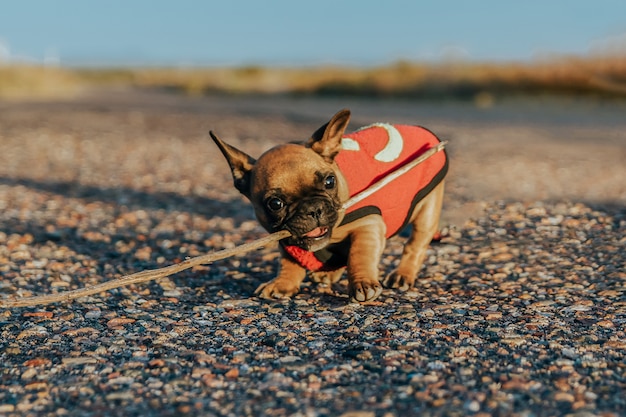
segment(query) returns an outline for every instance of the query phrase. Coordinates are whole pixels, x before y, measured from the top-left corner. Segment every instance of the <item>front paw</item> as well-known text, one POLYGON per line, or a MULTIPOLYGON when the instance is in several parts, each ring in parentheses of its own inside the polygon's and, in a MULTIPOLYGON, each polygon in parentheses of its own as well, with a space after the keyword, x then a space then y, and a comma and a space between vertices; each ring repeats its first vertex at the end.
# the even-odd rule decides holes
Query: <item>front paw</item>
POLYGON ((333 271, 315 272, 310 273, 310 277, 313 282, 323 285, 329 286, 339 281, 343 274, 344 268, 333 271))
POLYGON ((268 299, 281 299, 290 298, 299 292, 299 286, 295 285, 289 280, 276 278, 266 283, 262 284, 256 289, 255 294, 261 298, 268 299))
POLYGON ((378 280, 363 280, 359 281, 353 282, 349 284, 349 294, 351 302, 362 302, 374 300, 376 298, 380 295, 382 291, 382 287, 378 280))
POLYGON ((414 277, 402 273, 397 270, 393 270, 383 281, 383 285, 387 288, 396 288, 402 291, 406 291, 413 287, 415 281, 414 277))

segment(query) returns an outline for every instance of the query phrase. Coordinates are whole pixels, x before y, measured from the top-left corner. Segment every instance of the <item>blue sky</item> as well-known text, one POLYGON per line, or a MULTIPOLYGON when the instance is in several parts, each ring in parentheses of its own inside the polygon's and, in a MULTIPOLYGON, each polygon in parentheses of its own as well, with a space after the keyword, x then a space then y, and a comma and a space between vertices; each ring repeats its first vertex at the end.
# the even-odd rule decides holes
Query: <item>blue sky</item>
POLYGON ((486 61, 529 60, 557 54, 585 55, 600 49, 626 50, 626 0, 540 0, 508 1, 502 0, 368 1, 315 0, 311 1, 283 0, 246 1, 242 0, 178 0, 174 1, 146 0, 0 0, 0 60, 58 61, 63 65, 286 65, 335 64, 372 65, 389 63, 401 59, 420 61, 436 61, 453 58, 486 61))

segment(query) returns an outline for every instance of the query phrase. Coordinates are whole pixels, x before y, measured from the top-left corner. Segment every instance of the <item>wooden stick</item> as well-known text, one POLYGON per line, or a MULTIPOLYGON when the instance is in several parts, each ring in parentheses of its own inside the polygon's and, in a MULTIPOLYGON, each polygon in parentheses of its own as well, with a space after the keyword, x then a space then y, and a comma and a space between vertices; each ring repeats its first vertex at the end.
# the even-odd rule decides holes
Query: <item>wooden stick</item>
POLYGON ((171 265, 163 268, 143 271, 111 280, 92 286, 64 292, 53 294, 23 298, 14 300, 0 300, 0 307, 7 308, 43 305, 58 302, 67 301, 95 294, 112 289, 133 284, 146 282, 157 279, 166 277, 176 273, 199 265, 206 264, 233 256, 248 252, 278 241, 291 235, 289 231, 284 230, 269 235, 249 243, 238 246, 234 248, 221 250, 220 251, 188 259, 178 264, 171 265))
MULTIPOLYGON (((233 256, 242 254, 268 245, 290 236, 290 232, 283 230, 231 249, 226 249, 188 259, 180 263, 158 269, 142 271, 129 275, 124 276, 92 286, 54 294, 21 298, 13 300, 0 300, 0 308, 39 306, 59 302, 68 302, 72 300, 132 284, 142 283, 172 275, 176 273, 199 265, 206 264, 233 256)), ((357 203, 372 194, 418 165, 436 153, 444 149, 446 142, 441 143, 425 152, 414 160, 387 175, 377 182, 354 196, 344 203, 342 207, 346 209, 357 203)))

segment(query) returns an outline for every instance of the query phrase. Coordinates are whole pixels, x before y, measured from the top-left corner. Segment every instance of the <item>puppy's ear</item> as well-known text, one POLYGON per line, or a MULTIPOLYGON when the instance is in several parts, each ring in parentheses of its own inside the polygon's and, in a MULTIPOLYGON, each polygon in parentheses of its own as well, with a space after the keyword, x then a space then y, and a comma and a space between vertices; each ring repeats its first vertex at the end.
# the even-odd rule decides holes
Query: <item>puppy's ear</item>
POLYGON ((224 142, 210 130, 210 135, 226 159, 230 167, 234 182, 235 188, 248 198, 250 198, 250 173, 256 161, 254 158, 232 146, 224 142))
POLYGON ((347 109, 343 109, 334 115, 329 122, 322 126, 314 133, 306 144, 306 146, 318 153, 328 161, 331 162, 341 149, 341 142, 346 128, 350 119, 350 111, 347 109))

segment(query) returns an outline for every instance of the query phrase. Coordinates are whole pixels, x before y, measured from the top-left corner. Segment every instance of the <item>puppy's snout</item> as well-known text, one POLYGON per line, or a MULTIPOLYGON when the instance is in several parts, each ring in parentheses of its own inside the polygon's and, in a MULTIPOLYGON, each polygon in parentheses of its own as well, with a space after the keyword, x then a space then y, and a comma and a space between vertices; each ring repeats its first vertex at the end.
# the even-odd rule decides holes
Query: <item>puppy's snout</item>
POLYGON ((322 216, 323 212, 321 205, 317 204, 310 204, 303 208, 303 212, 307 214, 309 216, 315 218, 313 219, 318 219, 322 216))
POLYGON ((308 215, 314 218, 319 220, 322 214, 322 209, 318 207, 318 208, 312 210, 308 212, 308 215))
POLYGON ((320 220, 325 214, 325 210, 324 201, 318 200, 312 200, 308 201, 301 206, 301 213, 302 213, 316 220, 320 220))
POLYGON ((331 228, 335 225, 337 218, 337 214, 331 202, 322 198, 314 198, 300 202, 296 214, 289 219, 289 226, 295 235, 303 235, 311 231, 317 227, 327 227, 331 228))

